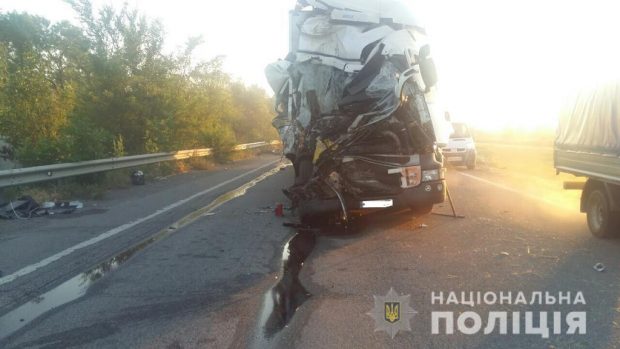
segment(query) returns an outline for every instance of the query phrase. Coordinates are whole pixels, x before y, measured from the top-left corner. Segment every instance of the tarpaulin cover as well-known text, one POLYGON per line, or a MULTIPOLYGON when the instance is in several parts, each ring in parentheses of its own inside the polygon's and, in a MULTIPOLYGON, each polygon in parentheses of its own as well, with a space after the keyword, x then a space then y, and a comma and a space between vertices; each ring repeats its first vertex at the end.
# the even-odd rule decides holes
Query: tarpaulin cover
POLYGON ((620 156, 620 118, 618 114, 620 109, 620 82, 608 84, 596 89, 582 92, 568 104, 561 113, 555 144, 558 149, 616 155, 620 156))

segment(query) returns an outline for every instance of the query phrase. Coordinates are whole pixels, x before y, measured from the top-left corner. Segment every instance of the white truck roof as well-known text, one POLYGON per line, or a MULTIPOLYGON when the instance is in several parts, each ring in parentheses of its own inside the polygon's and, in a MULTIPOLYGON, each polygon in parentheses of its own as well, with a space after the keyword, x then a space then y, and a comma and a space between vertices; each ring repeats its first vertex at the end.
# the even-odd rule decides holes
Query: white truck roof
POLYGON ((330 10, 333 9, 347 10, 364 13, 372 17, 378 17, 382 19, 391 19, 396 24, 400 24, 414 27, 423 28, 423 25, 419 18, 414 15, 408 2, 401 0, 306 0, 301 2, 318 9, 330 10))

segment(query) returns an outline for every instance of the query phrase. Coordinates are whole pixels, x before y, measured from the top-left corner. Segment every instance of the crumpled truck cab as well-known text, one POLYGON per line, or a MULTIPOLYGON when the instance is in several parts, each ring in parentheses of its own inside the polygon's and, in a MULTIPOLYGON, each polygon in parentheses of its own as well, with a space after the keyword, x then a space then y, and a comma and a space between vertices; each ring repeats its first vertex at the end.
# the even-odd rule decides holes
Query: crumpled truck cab
POLYGON ((440 136, 442 118, 435 117, 433 110, 437 109, 436 72, 424 29, 403 1, 381 1, 308 0, 299 2, 290 13, 290 51, 285 58, 266 67, 267 78, 275 93, 275 110, 277 114, 273 122, 281 137, 284 155, 293 162, 295 172, 294 183, 283 191, 291 199, 303 222, 315 223, 329 216, 346 220, 351 213, 391 208, 411 208, 419 212, 430 212, 434 204, 444 202, 446 191, 443 160, 438 144, 448 142, 440 136))

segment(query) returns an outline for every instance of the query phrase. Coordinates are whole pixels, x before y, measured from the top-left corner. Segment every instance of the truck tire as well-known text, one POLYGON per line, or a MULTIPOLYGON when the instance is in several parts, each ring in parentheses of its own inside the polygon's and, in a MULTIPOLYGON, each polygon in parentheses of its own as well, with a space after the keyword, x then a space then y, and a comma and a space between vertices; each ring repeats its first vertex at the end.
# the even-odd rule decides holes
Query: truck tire
POLYGON ((589 229, 593 235, 599 238, 608 238, 616 235, 616 230, 618 229, 618 225, 611 212, 610 209, 609 199, 604 189, 596 188, 590 190, 587 196, 586 207, 587 221, 589 229))
POLYGON ((416 216, 420 216, 429 214, 433 209, 434 205, 433 203, 424 203, 426 204, 414 205, 410 206, 411 210, 416 216))

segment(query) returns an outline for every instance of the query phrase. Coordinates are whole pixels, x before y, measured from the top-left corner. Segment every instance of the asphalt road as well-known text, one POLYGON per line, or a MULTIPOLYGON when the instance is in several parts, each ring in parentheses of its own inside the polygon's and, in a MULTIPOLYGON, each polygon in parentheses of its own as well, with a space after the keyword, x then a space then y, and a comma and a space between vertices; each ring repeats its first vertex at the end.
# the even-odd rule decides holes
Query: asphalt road
MULTIPOLYGON (((620 240, 599 240, 589 236, 583 215, 578 212, 577 196, 553 187, 533 188, 513 174, 487 169, 468 171, 452 168, 448 173, 449 187, 461 219, 437 215, 414 217, 408 211, 364 217, 352 231, 324 231, 309 239, 306 233, 289 254, 284 245, 299 232, 281 224, 295 219, 288 210, 283 218, 274 216, 274 205, 287 202, 279 190, 291 181, 291 167, 279 170, 276 156, 265 156, 208 172, 192 172, 147 185, 111 192, 104 201, 86 203, 86 208, 77 214, 20 221, 0 221, 0 348, 189 348, 264 347, 290 348, 620 348, 620 240), (431 312, 450 311, 456 315, 472 310, 480 314, 486 325, 489 311, 526 312, 587 312, 586 334, 551 334, 548 339, 536 334, 462 334, 431 334, 431 312), (524 292, 529 302, 532 292, 583 292, 586 304, 555 305, 533 304, 479 304, 472 307, 462 304, 432 304, 432 292, 524 292), (392 287, 399 295, 410 295, 409 305, 417 312, 411 320, 411 331, 399 331, 393 339, 384 331, 375 331, 375 321, 368 313, 374 309, 374 296, 384 296, 392 287), (273 285, 293 286, 296 298, 285 292, 282 300, 291 307, 271 309, 273 285), (287 273, 297 268, 288 264, 281 272, 282 258, 294 264, 303 252, 308 253, 296 284, 287 273), (273 318, 290 320, 284 328, 273 327, 273 318), (592 267, 599 262, 607 268, 601 273, 592 267)), ((449 213, 448 205, 436 206, 435 213, 449 213)))

